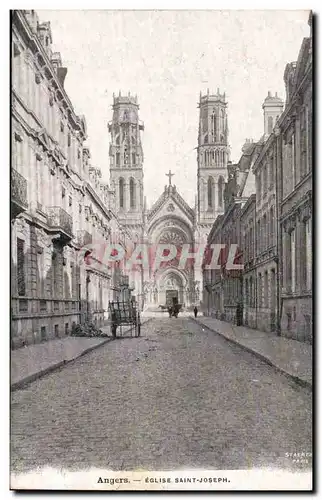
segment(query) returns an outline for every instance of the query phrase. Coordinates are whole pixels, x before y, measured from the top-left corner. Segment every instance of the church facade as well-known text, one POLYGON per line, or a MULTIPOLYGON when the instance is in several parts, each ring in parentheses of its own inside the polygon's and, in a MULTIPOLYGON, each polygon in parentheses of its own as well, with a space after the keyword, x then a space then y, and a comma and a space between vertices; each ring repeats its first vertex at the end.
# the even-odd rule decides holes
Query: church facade
POLYGON ((130 281, 133 285, 135 295, 142 309, 149 308, 153 309, 166 304, 170 297, 176 297, 179 303, 188 309, 201 303, 203 290, 202 269, 196 266, 188 265, 182 269, 178 267, 180 251, 184 245, 189 245, 190 251, 194 252, 200 244, 206 244, 208 235, 216 218, 224 212, 223 197, 230 151, 228 141, 227 103, 224 94, 220 94, 219 89, 213 94, 200 95, 199 104, 199 122, 196 177, 197 190, 196 203, 194 207, 189 206, 173 183, 171 170, 167 173, 168 183, 156 201, 148 209, 144 192, 144 158, 141 140, 141 133, 144 129, 144 124, 139 118, 139 106, 137 97, 129 94, 125 96, 113 96, 113 112, 112 119, 108 124, 110 139, 109 157, 110 161, 110 186, 114 193, 114 210, 123 226, 130 232, 134 244, 144 243, 150 250, 160 245, 173 244, 178 250, 177 256, 156 270, 152 266, 130 271, 130 281))

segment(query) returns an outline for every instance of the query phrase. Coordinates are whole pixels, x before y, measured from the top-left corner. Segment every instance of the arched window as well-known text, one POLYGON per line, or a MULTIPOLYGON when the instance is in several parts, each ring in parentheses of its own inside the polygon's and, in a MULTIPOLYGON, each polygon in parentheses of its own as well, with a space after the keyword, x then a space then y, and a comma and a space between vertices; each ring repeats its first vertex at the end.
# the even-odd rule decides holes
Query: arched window
POLYGON ((215 153, 215 165, 219 165, 219 153, 217 150, 215 153))
POLYGON ((122 178, 120 178, 119 183, 119 200, 120 208, 124 208, 124 179, 122 178))
POLYGON ((212 123, 212 133, 214 140, 216 140, 217 126, 217 118, 214 112, 213 113, 211 117, 212 123))
POLYGON ((223 203, 223 196, 224 180, 222 176, 221 175, 218 181, 218 203, 219 207, 222 207, 223 203))
POLYGON ((213 181, 212 177, 209 177, 208 180, 208 205, 209 207, 213 207, 213 181))
POLYGON ((136 202, 135 182, 134 181, 132 177, 130 180, 130 208, 135 208, 136 202))
POLYGON ((223 133, 225 129, 225 113, 223 109, 221 111, 221 132, 223 133))
POLYGON ((205 165, 207 165, 207 152, 205 152, 205 165))

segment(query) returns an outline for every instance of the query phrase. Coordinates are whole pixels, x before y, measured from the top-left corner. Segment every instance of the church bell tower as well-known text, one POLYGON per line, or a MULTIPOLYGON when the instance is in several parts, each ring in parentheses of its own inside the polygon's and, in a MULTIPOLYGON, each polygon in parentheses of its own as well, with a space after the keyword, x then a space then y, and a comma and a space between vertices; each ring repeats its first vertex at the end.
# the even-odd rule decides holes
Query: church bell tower
POLYGON ((119 219, 122 224, 134 232, 141 232, 143 221, 144 200, 143 183, 143 152, 140 133, 144 130, 144 124, 139 120, 137 96, 132 96, 130 93, 126 96, 122 96, 120 92, 118 96, 113 95, 113 114, 112 121, 108 123, 108 129, 111 137, 109 150, 110 166, 110 183, 111 187, 115 192, 116 210, 119 219))
POLYGON ((199 128, 197 154, 198 169, 197 174, 197 190, 198 194, 197 199, 197 204, 198 224, 203 227, 210 230, 217 216, 224 213, 224 188, 227 177, 227 167, 230 151, 228 141, 227 104, 225 97, 225 93, 221 95, 218 89, 216 94, 210 94, 208 89, 207 94, 202 96, 200 92, 199 106, 199 128))

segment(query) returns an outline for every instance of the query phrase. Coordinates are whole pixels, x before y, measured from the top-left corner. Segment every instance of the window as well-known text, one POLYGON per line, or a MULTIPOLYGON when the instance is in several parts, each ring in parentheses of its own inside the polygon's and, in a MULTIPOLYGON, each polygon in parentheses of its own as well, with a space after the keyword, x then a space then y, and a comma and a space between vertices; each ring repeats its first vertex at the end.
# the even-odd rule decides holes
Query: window
MULTIPOLYGON (((225 130, 225 113, 223 109, 221 111, 221 132, 223 133, 225 130)), ((221 136, 221 142, 225 142, 223 140, 223 136, 221 136)))
POLYGON ((83 205, 79 204, 79 214, 83 213, 82 212, 82 206, 83 205))
POLYGON ((121 178, 119 181, 119 200, 120 208, 124 208, 124 180, 121 178))
POLYGON ((213 181, 212 177, 209 177, 208 180, 208 207, 213 207, 213 181))
POLYGON ((268 131, 267 129, 268 134, 272 134, 271 133, 273 129, 273 118, 274 117, 270 116, 268 118, 268 131))
POLYGON ((269 272, 265 271, 264 278, 264 307, 268 308, 268 273, 269 272))
POLYGON ((204 138, 204 144, 208 144, 208 134, 206 134, 204 138))
POLYGON ((120 164, 120 153, 116 153, 116 165, 119 166, 120 164))
POLYGON ((77 156, 79 160, 81 157, 81 153, 79 147, 78 149, 77 156))
POLYGON ((256 234, 257 248, 258 252, 262 251, 261 250, 261 247, 260 242, 261 242, 260 238, 261 232, 260 233, 261 227, 260 220, 258 220, 257 223, 257 236, 256 234))
POLYGON ((24 245, 24 241, 18 238, 17 239, 17 275, 18 295, 23 297, 26 293, 25 278, 25 262, 24 245))
POLYGON ((219 207, 222 207, 223 203, 223 197, 224 181, 223 177, 220 177, 218 183, 218 203, 219 207))
POLYGON ((62 187, 62 198, 65 198, 66 192, 65 187, 62 187))
POLYGON ((261 273, 259 273, 258 278, 258 306, 261 307, 262 305, 262 277, 261 273))
POLYGON ((308 170, 311 171, 312 167, 312 100, 310 100, 308 105, 307 122, 307 130, 308 140, 307 144, 308 150, 308 170))
POLYGON ((265 250, 267 249, 267 216, 268 215, 264 214, 263 219, 262 233, 261 237, 263 244, 263 245, 262 249, 265 250))
POLYGON ((295 134, 293 133, 291 138, 290 149, 290 160, 292 171, 291 169, 292 174, 293 184, 293 189, 297 182, 295 158, 295 134))
POLYGON ((256 194, 257 200, 259 200, 261 196, 261 172, 259 172, 256 177, 256 194))
POLYGON ((296 282, 296 246, 295 229, 293 229, 290 233, 291 255, 290 253, 291 265, 291 290, 293 294, 295 292, 296 282))
POLYGON ((64 125, 62 121, 60 124, 60 131, 63 132, 64 132, 64 125))
POLYGON ((274 245, 275 241, 275 232, 274 215, 274 211, 273 207, 271 207, 270 212, 270 218, 269 223, 270 221, 269 235, 269 239, 268 246, 270 246, 274 245))
POLYGON ((300 116, 300 178, 304 177, 308 170, 307 166, 308 162, 308 138, 307 129, 308 113, 307 108, 308 107, 304 106, 301 111, 300 116))
POLYGON ((249 295, 250 293, 249 301, 249 305, 252 306, 253 306, 253 281, 252 277, 250 277, 249 282, 249 295))
POLYGON ((216 121, 217 122, 215 113, 213 113, 211 118, 212 122, 212 133, 214 141, 216 140, 217 130, 217 125, 216 121))
POLYGON ((306 289, 311 291, 312 287, 312 244, 311 223, 311 218, 309 218, 305 223, 305 229, 306 257, 306 289))
POLYGON ((72 146, 71 145, 71 135, 72 134, 68 133, 68 147, 72 146))
POLYGON ((265 163, 263 169, 263 195, 265 196, 267 192, 267 182, 268 178, 267 173, 267 163, 265 163))
POLYGON ((274 179, 273 168, 274 170, 273 159, 272 157, 269 157, 268 162, 268 187, 271 188, 273 187, 274 179))
POLYGON ((59 336, 59 325, 57 324, 55 324, 54 329, 54 334, 57 339, 59 336))
POLYGON ((135 208, 136 202, 136 198, 135 193, 136 195, 135 188, 135 183, 133 179, 131 177, 130 182, 130 208, 135 208))
POLYGON ((69 196, 69 207, 72 207, 72 198, 73 197, 69 196))
POLYGON ((132 153, 132 164, 135 165, 136 163, 136 154, 134 153, 132 153))

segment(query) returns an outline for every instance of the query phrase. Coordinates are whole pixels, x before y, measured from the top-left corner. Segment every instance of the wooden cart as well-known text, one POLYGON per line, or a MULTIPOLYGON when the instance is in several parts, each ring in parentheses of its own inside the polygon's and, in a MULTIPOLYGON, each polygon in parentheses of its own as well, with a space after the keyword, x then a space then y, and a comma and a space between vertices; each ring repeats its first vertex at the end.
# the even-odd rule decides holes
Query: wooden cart
POLYGON ((131 325, 131 337, 134 329, 134 336, 139 338, 141 331, 141 323, 140 314, 136 306, 135 302, 131 301, 126 301, 122 302, 118 301, 109 302, 109 313, 111 324, 111 332, 113 337, 116 338, 117 334, 117 327, 125 325, 131 325))

